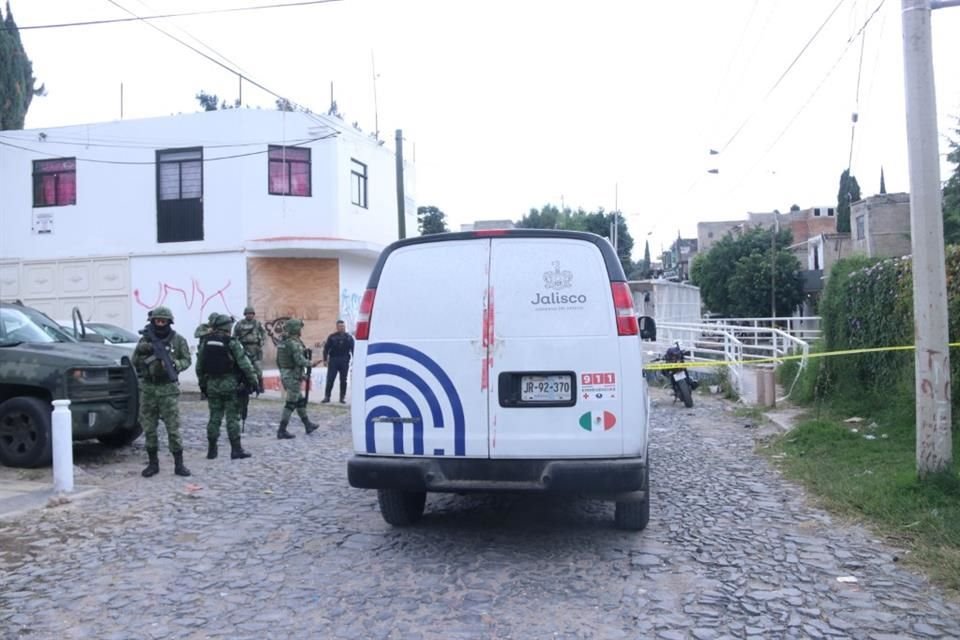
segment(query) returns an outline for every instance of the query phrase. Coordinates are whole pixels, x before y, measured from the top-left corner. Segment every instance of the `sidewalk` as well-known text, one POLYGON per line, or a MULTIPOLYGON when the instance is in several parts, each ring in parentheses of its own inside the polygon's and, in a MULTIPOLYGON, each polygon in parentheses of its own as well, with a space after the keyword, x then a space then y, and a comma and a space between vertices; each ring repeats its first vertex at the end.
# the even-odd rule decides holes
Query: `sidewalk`
POLYGON ((43 507, 49 504, 52 499, 60 498, 70 502, 94 494, 98 489, 94 487, 75 486, 73 491, 59 496, 53 489, 52 480, 0 480, 0 520, 11 518, 27 511, 43 507))

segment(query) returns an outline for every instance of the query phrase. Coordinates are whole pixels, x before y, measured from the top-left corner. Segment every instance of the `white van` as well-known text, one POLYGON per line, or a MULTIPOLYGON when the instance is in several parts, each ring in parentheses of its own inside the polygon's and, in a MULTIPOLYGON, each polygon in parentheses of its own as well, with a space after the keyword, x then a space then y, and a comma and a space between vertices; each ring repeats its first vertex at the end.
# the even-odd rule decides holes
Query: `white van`
POLYGON ((382 516, 390 525, 410 525, 423 515, 426 492, 515 491, 565 492, 615 500, 617 526, 641 531, 649 520, 648 401, 637 316, 623 270, 609 241, 591 233, 538 230, 492 230, 431 235, 394 242, 382 252, 371 276, 358 315, 352 386, 352 429, 355 453, 348 463, 348 478, 352 487, 377 489, 382 516))

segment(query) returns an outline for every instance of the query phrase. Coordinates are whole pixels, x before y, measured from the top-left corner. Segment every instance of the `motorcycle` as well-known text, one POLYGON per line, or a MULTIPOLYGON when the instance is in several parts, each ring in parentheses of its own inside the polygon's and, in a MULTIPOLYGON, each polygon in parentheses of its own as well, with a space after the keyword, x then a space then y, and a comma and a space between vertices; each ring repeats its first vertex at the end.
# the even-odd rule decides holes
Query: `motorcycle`
POLYGON ((674 399, 682 401, 685 407, 692 408, 693 404, 692 392, 699 386, 699 382, 691 377, 687 369, 682 366, 686 358, 691 355, 689 351, 681 349, 678 342, 672 347, 668 348, 665 355, 654 360, 678 365, 679 366, 661 369, 661 373, 669 380, 674 394, 674 399))

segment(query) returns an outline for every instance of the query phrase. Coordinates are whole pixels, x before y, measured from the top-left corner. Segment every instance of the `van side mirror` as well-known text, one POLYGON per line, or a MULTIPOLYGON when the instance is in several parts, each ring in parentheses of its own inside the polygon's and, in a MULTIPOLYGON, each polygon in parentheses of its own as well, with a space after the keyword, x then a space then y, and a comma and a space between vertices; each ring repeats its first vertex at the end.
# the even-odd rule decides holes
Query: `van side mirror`
POLYGON ((656 324, 653 318, 648 316, 640 316, 639 320, 640 336, 642 340, 656 341, 656 324))

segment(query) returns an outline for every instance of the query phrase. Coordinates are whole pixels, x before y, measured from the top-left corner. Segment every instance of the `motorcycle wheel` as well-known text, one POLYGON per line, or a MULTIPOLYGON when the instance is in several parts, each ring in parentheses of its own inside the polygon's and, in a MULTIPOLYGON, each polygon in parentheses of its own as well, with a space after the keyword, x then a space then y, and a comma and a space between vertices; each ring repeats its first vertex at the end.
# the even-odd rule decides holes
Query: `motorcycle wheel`
POLYGON ((685 407, 689 408, 693 408, 693 399, 691 390, 687 380, 683 379, 677 383, 677 391, 685 407))

